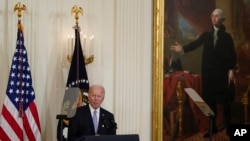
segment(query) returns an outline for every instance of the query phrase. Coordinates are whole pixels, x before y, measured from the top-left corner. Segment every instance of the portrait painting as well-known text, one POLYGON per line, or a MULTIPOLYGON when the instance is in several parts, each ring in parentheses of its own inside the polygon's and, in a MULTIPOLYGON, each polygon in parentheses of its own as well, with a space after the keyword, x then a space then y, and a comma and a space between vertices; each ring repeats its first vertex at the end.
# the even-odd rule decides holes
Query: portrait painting
MULTIPOLYGON (((250 90, 250 28, 250 0, 161 0, 154 0, 154 9, 153 13, 154 21, 153 54, 153 96, 152 139, 153 141, 198 140, 204 140, 203 134, 209 130, 211 119, 200 108, 201 104, 197 104, 187 92, 184 88, 192 88, 198 96, 202 99, 202 58, 203 46, 199 47, 193 51, 186 53, 177 53, 170 50, 170 47, 177 44, 185 45, 197 39, 203 33, 212 29, 211 15, 214 9, 218 8, 223 10, 225 17, 224 25, 226 30, 232 37, 236 55, 237 62, 233 81, 231 101, 230 105, 231 109, 230 118, 230 124, 249 124, 250 120, 250 108, 249 104, 250 90)), ((214 119, 219 130, 212 138, 216 140, 217 138, 229 140, 225 130, 225 124, 223 112, 223 107, 218 106, 217 109, 218 116, 214 119)))

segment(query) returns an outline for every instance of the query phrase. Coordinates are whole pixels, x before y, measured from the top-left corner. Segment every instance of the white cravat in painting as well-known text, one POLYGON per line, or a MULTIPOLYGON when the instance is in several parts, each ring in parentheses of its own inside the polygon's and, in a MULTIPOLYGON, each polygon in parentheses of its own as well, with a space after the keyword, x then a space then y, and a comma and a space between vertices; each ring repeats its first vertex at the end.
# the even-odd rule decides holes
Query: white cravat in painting
POLYGON ((214 27, 214 46, 215 48, 216 44, 218 38, 217 33, 219 29, 216 27, 214 27))

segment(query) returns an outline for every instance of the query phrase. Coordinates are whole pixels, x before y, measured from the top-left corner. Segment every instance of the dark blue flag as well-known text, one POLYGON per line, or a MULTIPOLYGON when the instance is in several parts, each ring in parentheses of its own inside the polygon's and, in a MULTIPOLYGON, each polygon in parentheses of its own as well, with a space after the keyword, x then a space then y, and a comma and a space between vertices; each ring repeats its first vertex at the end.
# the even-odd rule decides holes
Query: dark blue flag
MULTIPOLYGON (((83 55, 82 47, 80 39, 79 27, 76 27, 75 30, 75 43, 74 50, 73 54, 70 68, 68 76, 67 84, 66 85, 67 89, 69 88, 76 87, 80 89, 82 93, 85 92, 88 92, 89 88, 89 82, 85 65, 85 59, 83 55)), ((69 123, 67 119, 65 119, 63 120, 63 124, 64 125, 60 126, 60 120, 59 120, 57 128, 57 139, 60 141, 67 141, 67 134, 62 136, 63 132, 63 129, 66 133, 67 132, 67 128, 69 123)), ((84 98, 84 95, 82 94, 81 97, 84 98)), ((85 101, 86 103, 87 99, 85 96, 85 101)), ((82 105, 80 104, 79 104, 80 106, 82 105)))
POLYGON ((88 91, 89 87, 89 82, 85 65, 85 63, 84 59, 85 59, 83 55, 81 43, 80 38, 80 34, 78 29, 76 27, 75 32, 75 43, 73 55, 71 64, 70 68, 67 82, 66 86, 69 87, 77 87, 81 89, 81 90, 88 91))

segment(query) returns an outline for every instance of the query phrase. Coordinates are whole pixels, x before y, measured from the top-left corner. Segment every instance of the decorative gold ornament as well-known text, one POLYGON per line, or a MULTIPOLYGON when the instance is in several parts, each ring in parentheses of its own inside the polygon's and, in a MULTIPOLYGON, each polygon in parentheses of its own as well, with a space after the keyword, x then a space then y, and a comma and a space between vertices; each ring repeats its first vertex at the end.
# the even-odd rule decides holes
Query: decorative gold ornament
POLYGON ((184 103, 185 101, 186 95, 184 91, 184 85, 183 87, 184 80, 183 76, 181 76, 178 81, 176 87, 176 94, 178 105, 178 121, 179 125, 178 128, 179 128, 178 130, 179 134, 178 134, 181 139, 183 135, 183 117, 184 119, 183 114, 184 103))
POLYGON ((71 9, 71 14, 73 14, 74 12, 76 21, 76 26, 78 26, 78 24, 79 14, 83 15, 83 9, 82 8, 77 6, 78 5, 74 5, 71 9))
POLYGON ((18 19, 20 19, 22 15, 22 11, 26 12, 26 5, 22 4, 19 2, 16 4, 15 4, 14 8, 14 12, 18 11, 17 12, 18 19))

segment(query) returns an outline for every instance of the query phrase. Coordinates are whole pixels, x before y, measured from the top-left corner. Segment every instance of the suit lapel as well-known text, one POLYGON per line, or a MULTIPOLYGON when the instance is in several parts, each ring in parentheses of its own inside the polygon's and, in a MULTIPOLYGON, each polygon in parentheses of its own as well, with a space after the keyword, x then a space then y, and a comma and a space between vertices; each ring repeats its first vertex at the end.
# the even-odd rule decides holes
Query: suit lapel
POLYGON ((98 133, 101 134, 102 133, 102 129, 103 129, 105 125, 104 126, 103 120, 107 118, 106 117, 104 110, 101 108, 100 109, 99 121, 98 128, 98 133))

